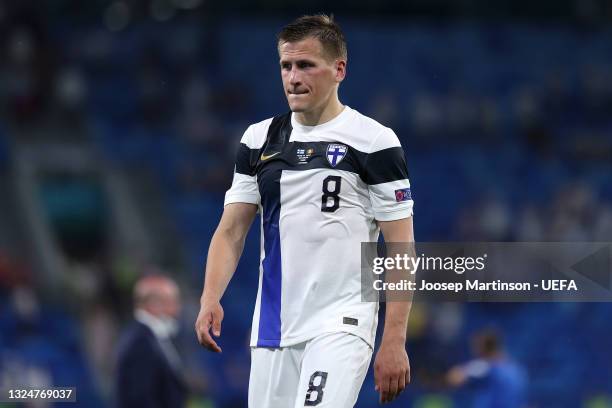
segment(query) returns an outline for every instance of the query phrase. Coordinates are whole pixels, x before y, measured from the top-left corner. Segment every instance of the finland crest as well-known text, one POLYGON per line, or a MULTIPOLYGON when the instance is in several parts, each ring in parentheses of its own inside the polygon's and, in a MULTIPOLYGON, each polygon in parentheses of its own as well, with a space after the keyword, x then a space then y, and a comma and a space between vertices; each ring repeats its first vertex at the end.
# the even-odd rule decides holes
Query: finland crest
POLYGON ((346 145, 340 144, 329 144, 327 147, 326 156, 328 161, 332 167, 336 167, 342 160, 346 155, 348 149, 346 145))

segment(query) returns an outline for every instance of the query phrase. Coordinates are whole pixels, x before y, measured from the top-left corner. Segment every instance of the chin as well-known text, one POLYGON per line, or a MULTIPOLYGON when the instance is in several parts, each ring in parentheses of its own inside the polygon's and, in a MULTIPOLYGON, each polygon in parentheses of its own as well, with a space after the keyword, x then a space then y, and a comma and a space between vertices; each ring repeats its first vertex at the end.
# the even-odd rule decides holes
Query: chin
POLYGON ((303 112, 307 110, 303 105, 304 104, 293 104, 289 103, 290 111, 298 113, 303 112))

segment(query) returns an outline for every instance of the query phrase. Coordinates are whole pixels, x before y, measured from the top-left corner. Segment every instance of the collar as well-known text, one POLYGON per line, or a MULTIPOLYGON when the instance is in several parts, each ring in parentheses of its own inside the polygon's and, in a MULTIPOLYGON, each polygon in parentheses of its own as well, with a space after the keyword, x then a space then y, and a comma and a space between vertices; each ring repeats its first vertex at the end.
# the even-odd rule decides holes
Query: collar
POLYGON ((326 122, 316 125, 312 126, 300 124, 295 117, 295 113, 293 111, 291 114, 291 123, 293 128, 300 130, 304 132, 310 132, 316 130, 326 130, 344 121, 352 110, 348 105, 344 105, 343 110, 337 115, 326 122))

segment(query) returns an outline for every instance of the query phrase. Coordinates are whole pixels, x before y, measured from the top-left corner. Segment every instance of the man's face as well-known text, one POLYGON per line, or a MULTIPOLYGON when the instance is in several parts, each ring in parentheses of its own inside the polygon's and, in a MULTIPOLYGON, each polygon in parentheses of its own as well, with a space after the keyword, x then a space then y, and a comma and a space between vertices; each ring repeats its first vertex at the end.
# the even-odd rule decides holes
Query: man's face
POLYGON ((177 286, 173 283, 167 282, 162 282, 155 289, 152 297, 149 303, 149 312, 159 317, 168 317, 177 318, 180 313, 181 306, 180 301, 180 294, 177 286))
POLYGON ((344 80, 346 61, 339 59, 333 60, 325 54, 322 45, 318 39, 310 37, 300 41, 280 43, 278 48, 279 52, 282 81, 290 109, 294 112, 308 112, 321 107, 328 101, 339 83, 344 80))

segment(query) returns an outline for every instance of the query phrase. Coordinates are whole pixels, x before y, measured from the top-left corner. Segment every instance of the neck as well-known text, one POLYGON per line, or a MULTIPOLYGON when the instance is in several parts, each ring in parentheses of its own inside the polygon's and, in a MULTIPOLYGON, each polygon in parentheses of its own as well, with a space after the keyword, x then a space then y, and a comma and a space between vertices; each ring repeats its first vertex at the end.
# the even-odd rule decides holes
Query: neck
POLYGON ((309 111, 295 113, 295 119, 301 124, 307 126, 314 126, 322 124, 333 119, 341 113, 344 107, 340 102, 336 96, 329 99, 331 100, 322 107, 309 111))

